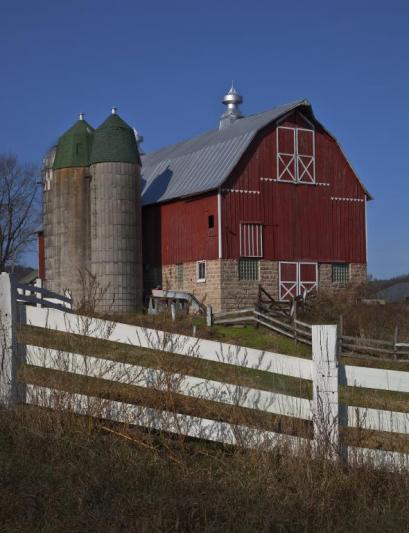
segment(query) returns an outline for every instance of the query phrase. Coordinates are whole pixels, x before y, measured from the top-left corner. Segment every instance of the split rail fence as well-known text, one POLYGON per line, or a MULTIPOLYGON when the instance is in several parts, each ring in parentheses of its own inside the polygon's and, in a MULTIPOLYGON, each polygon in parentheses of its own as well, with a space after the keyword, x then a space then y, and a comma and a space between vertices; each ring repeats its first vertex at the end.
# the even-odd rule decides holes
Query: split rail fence
MULTIPOLYGON (((296 313, 287 313, 261 310, 256 307, 233 311, 213 313, 211 323, 215 325, 235 325, 252 323, 266 327, 275 332, 301 343, 312 346, 312 325, 302 321, 296 318, 296 313)), ((343 354, 352 354, 364 357, 375 357, 378 359, 390 359, 409 360, 409 343, 405 342, 398 342, 396 331, 394 340, 390 341, 363 337, 357 337, 347 336, 342 334, 342 320, 338 328, 339 336, 338 334, 339 351, 343 354)))
POLYGON ((378 432, 409 434, 409 413, 342 405, 339 398, 340 387, 344 385, 365 390, 392 391, 409 394, 409 372, 340 364, 337 354, 337 325, 311 326, 312 359, 269 352, 88 317, 57 309, 18 304, 17 288, 9 275, 2 273, 0 277, 1 345, 0 397, 3 405, 27 404, 58 410, 68 410, 81 415, 90 415, 102 419, 232 445, 273 447, 281 444, 294 453, 306 447, 353 462, 370 461, 376 465, 397 469, 409 467, 409 455, 392 451, 345 445, 340 435, 342 429, 357 428, 378 432), (127 390, 148 391, 159 396, 164 392, 196 402, 210 401, 221 411, 203 414, 182 408, 169 409, 166 404, 153 406, 136 401, 106 397, 106 385, 126 386, 127 390), (186 373, 165 369, 158 364, 158 352, 179 361, 205 363, 207 373, 210 368, 218 368, 218 380, 200 375, 197 365, 186 373), (294 391, 275 391, 273 386, 266 385, 269 378, 278 378, 308 385, 310 393, 297 395, 294 391), (279 431, 285 426, 266 424, 267 416, 308 425, 307 434, 301 435, 295 431, 279 431), (230 408, 251 414, 243 423, 228 416, 230 408), (77 380, 93 381, 94 393, 84 392, 77 380), (145 360, 115 355, 119 345, 122 353, 142 353, 145 360), (86 353, 74 347, 79 338, 89 341, 86 353), (27 341, 26 333, 41 332, 36 341, 27 341), (50 347, 62 335, 69 343, 50 347), (258 379, 249 385, 250 372, 257 372, 258 379), (104 343, 104 352, 96 348, 102 339, 104 343), (102 384, 100 393, 95 392, 95 384, 102 384), (236 370, 234 380, 226 369, 236 370))

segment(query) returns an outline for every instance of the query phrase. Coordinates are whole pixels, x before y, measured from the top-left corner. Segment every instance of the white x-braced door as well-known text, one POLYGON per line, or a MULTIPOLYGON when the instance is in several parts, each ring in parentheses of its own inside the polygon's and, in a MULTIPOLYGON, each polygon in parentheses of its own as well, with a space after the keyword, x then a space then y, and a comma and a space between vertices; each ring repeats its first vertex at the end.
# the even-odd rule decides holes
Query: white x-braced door
POLYGON ((279 262, 279 297, 281 301, 290 300, 297 296, 307 294, 317 289, 318 287, 318 267, 317 263, 309 262, 279 262))
POLYGON ((277 180, 283 182, 306 183, 315 183, 315 134, 313 129, 299 128, 283 126, 278 126, 277 131, 277 180))

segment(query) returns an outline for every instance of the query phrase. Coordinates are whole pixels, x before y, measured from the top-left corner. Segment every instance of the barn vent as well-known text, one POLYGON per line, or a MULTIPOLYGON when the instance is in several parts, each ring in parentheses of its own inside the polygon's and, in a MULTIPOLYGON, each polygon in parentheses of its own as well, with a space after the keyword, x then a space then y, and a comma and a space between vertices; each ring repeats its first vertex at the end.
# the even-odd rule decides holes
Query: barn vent
POLYGON ((235 90, 233 83, 229 91, 223 98, 222 103, 227 106, 227 108, 221 117, 219 125, 219 130, 225 129, 227 128, 238 119, 243 118, 239 106, 243 101, 242 96, 235 90))

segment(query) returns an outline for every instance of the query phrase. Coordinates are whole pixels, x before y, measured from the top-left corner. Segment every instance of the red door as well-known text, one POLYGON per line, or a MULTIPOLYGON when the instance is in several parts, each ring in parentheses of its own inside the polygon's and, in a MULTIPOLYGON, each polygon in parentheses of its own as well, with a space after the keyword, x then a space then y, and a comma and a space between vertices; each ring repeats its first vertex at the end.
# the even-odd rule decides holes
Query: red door
POLYGON ((290 300, 296 296, 297 296, 298 286, 298 264, 295 262, 280 262, 279 285, 279 296, 280 300, 290 300))
POLYGON ((317 289, 318 283, 318 272, 317 263, 304 263, 298 263, 299 276, 298 277, 298 294, 301 295, 307 294, 313 290, 317 289))
POLYGON ((318 288, 318 268, 317 263, 303 262, 279 262, 279 296, 280 300, 290 300, 296 296, 300 295, 304 295, 318 288))

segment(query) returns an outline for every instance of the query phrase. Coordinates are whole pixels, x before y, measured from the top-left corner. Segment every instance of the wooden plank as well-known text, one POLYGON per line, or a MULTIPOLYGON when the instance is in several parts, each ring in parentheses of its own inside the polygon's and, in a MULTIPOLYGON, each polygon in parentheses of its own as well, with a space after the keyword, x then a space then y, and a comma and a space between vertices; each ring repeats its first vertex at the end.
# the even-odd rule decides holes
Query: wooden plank
POLYGON ((309 329, 310 331, 311 329, 312 325, 301 321, 297 319, 294 319, 294 321, 297 325, 305 327, 309 329))
POLYGON ((239 445, 247 447, 266 447, 283 446, 295 451, 304 447, 309 443, 308 439, 267 431, 260 430, 238 425, 166 411, 143 407, 115 401, 105 400, 96 397, 73 393, 69 393, 50 388, 31 385, 27 385, 27 403, 33 405, 54 409, 71 411, 77 414, 94 416, 94 417, 176 434, 232 445, 239 445))
POLYGON ((214 321, 214 325, 221 325, 225 324, 225 325, 237 323, 243 323, 247 322, 256 321, 256 318, 252 317, 236 317, 238 318, 227 319, 229 318, 217 320, 214 321))
POLYGON ((292 331, 292 327, 290 323, 284 322, 283 321, 269 315, 266 315, 256 310, 255 309, 254 314, 256 316, 262 317, 261 318, 266 321, 270 321, 280 326, 290 330, 292 331))
POLYGON ((351 464, 358 464, 365 463, 375 467, 394 471, 407 470, 409 467, 409 454, 382 450, 348 446, 347 449, 348 462, 351 464))
POLYGON ((53 330, 99 338, 121 343, 193 357, 267 371, 304 379, 312 379, 312 361, 308 359, 214 341, 156 330, 63 312, 55 310, 27 307, 27 324, 53 330))
POLYGON ((344 342, 342 346, 349 349, 359 351, 364 351, 375 352, 383 354, 387 354, 394 355, 394 354, 393 350, 384 349, 367 346, 353 344, 347 343, 344 342))
POLYGON ((380 410, 361 407, 348 406, 348 427, 354 427, 379 431, 405 434, 409 434, 409 413, 396 412, 392 411, 380 410))
POLYGON ((118 383, 173 392, 194 398, 205 399, 224 404, 239 406, 280 415, 311 420, 310 400, 278 393, 191 376, 187 376, 179 373, 165 372, 160 369, 155 369, 114 361, 93 356, 86 356, 70 352, 49 349, 28 345, 26 362, 31 365, 69 373, 107 380, 118 383))
POLYGON ((72 304, 72 299, 63 295, 54 292, 40 287, 32 286, 34 285, 17 284, 17 289, 20 289, 28 292, 41 294, 43 297, 47 297, 60 300, 72 304))
POLYGON ((347 386, 358 387, 376 389, 389 391, 404 392, 409 393, 409 372, 376 368, 372 368, 348 365, 344 365, 346 381, 347 386))
POLYGON ((359 344, 360 342, 364 343, 368 343, 370 344, 372 343, 376 345, 384 345, 393 347, 393 342, 389 341, 373 339, 362 337, 355 337, 347 336, 343 335, 342 338, 344 340, 349 341, 355 344, 359 344))
POLYGON ((58 310, 65 312, 70 312, 70 309, 61 304, 54 303, 44 299, 39 299, 32 296, 28 296, 19 294, 15 299, 19 302, 23 302, 35 304, 40 304, 44 307, 50 308, 58 310))
POLYGON ((244 314, 249 313, 253 313, 255 309, 256 308, 248 308, 246 309, 239 310, 233 311, 227 311, 223 312, 213 313, 214 318, 216 319, 222 317, 233 315, 244 314))

